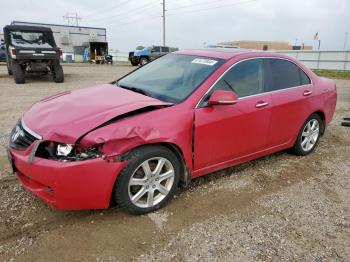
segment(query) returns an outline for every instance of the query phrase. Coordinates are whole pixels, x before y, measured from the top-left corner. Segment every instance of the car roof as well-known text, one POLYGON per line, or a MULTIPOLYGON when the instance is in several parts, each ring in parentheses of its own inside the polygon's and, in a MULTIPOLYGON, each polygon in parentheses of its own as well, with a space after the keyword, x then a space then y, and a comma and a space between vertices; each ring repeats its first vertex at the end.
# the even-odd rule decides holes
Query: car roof
POLYGON ((251 57, 271 57, 286 58, 290 59, 291 58, 282 54, 267 51, 251 50, 247 49, 233 48, 204 48, 202 49, 186 49, 174 52, 176 54, 191 55, 207 57, 228 60, 239 55, 248 55, 251 57))
POLYGON ((36 26, 18 25, 8 25, 4 27, 4 32, 11 31, 19 30, 20 31, 34 31, 39 32, 37 31, 48 32, 52 32, 51 28, 47 27, 40 26, 36 26))

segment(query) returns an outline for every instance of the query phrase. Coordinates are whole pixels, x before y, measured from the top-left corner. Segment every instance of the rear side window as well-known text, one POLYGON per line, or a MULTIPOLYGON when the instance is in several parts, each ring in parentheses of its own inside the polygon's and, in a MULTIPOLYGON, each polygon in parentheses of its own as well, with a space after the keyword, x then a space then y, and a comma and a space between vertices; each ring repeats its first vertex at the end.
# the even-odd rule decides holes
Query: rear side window
POLYGON ((301 85, 306 85, 311 84, 311 81, 309 77, 305 74, 303 70, 299 68, 299 72, 301 81, 301 85))
POLYGON ((243 97, 258 94, 264 92, 263 87, 264 80, 263 79, 264 74, 263 67, 263 63, 262 59, 253 59, 241 62, 234 66, 215 84, 214 89, 232 90, 236 93, 238 97, 243 97))
POLYGON ((266 84, 266 91, 272 91, 289 88, 304 85, 310 84, 311 82, 309 78, 298 66, 291 62, 286 60, 280 59, 267 59, 267 65, 269 69, 269 78, 266 84))
POLYGON ((162 52, 169 52, 169 47, 162 47, 162 52))

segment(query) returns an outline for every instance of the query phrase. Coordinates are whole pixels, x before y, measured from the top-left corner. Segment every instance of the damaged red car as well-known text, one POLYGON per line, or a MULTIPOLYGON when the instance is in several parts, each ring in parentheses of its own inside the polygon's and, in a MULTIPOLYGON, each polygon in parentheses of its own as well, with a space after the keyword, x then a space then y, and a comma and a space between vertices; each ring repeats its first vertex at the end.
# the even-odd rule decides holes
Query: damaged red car
POLYGON ((39 101, 25 112, 12 131, 9 148, 9 157, 14 171, 25 188, 55 208, 71 210, 108 208, 111 202, 115 202, 130 212, 140 214, 158 209, 169 200, 180 185, 187 185, 192 179, 205 174, 285 149, 289 149, 297 155, 307 155, 314 150, 327 125, 331 121, 336 105, 336 86, 332 80, 319 77, 295 59, 279 54, 240 50, 216 50, 183 50, 161 57, 112 83, 79 90, 60 93, 39 101))

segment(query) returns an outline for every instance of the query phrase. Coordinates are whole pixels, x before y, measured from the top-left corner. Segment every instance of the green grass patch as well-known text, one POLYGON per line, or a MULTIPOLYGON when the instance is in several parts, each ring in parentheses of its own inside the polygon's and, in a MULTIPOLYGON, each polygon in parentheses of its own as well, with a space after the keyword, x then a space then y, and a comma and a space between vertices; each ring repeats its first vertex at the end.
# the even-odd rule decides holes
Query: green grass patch
POLYGON ((312 71, 319 76, 326 77, 335 78, 346 79, 350 79, 350 71, 332 70, 316 70, 316 69, 312 71))

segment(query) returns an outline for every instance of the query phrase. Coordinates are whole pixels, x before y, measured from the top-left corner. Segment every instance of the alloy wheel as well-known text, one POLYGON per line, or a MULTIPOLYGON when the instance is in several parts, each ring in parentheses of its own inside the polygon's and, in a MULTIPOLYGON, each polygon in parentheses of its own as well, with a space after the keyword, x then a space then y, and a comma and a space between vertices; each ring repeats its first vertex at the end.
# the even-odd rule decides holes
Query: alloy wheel
POLYGON ((313 149, 313 148, 316 144, 319 136, 320 130, 319 122, 315 119, 311 119, 305 126, 302 133, 301 138, 301 146, 304 151, 307 152, 313 149))
POLYGON ((173 166, 170 161, 165 158, 161 157, 155 157, 147 160, 137 167, 133 174, 130 178, 128 188, 128 192, 131 202, 135 205, 142 208, 147 208, 152 207, 160 203, 169 193, 173 185, 174 181, 175 174, 175 170, 173 166))

